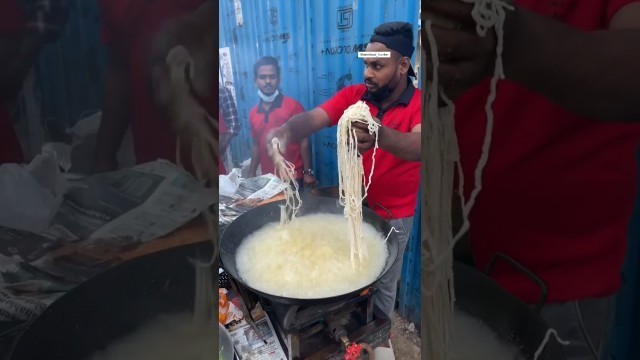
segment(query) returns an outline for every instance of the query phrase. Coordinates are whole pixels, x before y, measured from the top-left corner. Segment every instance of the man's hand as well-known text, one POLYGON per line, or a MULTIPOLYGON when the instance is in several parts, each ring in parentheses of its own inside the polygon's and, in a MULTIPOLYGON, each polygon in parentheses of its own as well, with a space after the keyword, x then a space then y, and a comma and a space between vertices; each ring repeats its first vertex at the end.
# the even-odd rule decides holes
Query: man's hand
MULTIPOLYGON (((352 122, 352 128, 354 129, 355 133, 358 143, 358 150, 361 155, 368 151, 374 147, 376 142, 375 135, 369 133, 368 125, 360 122, 352 122)), ((379 129, 379 137, 382 131, 382 124, 379 129)), ((373 120, 380 124, 381 122, 376 118, 373 120)))
POLYGON ((291 136, 289 128, 285 125, 279 127, 270 131, 267 135, 266 140, 267 148, 267 152, 271 158, 273 155, 273 147, 272 143, 273 139, 277 139, 280 144, 279 148, 281 153, 284 154, 285 152, 291 136))
MULTIPOLYGON (((480 82, 486 77, 492 74, 496 56, 496 48, 497 40, 494 28, 490 29, 484 37, 479 36, 476 31, 476 23, 471 14, 474 5, 465 3, 461 1, 439 0, 426 0, 426 10, 432 20, 432 30, 437 48, 439 63, 438 73, 440 86, 444 88, 446 95, 452 99, 458 98, 462 93, 480 82)), ((433 78, 433 62, 427 60, 427 77, 429 81, 433 78)), ((425 42, 428 50, 427 59, 433 55, 428 37, 425 42)))
MULTIPOLYGON (((200 9, 164 21, 153 36, 149 44, 148 67, 152 93, 157 106, 162 108, 170 95, 172 86, 168 68, 166 63, 167 57, 176 46, 181 46, 188 52, 191 62, 187 69, 188 74, 187 80, 192 91, 205 101, 211 101, 214 95, 213 66, 215 62, 214 49, 211 45, 213 34, 208 31, 207 22, 203 23, 203 18, 200 14, 200 9)), ((208 111, 210 104, 206 103, 208 111)))
POLYGON ((304 186, 307 188, 315 188, 318 183, 317 179, 312 175, 308 174, 304 174, 303 180, 304 182, 304 186))

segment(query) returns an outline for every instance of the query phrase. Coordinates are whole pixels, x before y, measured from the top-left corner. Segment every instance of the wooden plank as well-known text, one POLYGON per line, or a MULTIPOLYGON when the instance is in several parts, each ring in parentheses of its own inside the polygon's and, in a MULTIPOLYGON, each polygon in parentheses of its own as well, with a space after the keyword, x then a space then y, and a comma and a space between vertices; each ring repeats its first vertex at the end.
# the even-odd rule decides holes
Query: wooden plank
MULTIPOLYGON (((209 241, 209 236, 207 227, 204 221, 201 217, 197 218, 171 233, 159 238, 141 245, 134 249, 120 255, 119 258, 124 261, 129 260, 156 252, 187 245, 209 241)), ((258 203, 257 206, 279 201, 284 199, 284 195, 280 194, 270 199, 258 203)))

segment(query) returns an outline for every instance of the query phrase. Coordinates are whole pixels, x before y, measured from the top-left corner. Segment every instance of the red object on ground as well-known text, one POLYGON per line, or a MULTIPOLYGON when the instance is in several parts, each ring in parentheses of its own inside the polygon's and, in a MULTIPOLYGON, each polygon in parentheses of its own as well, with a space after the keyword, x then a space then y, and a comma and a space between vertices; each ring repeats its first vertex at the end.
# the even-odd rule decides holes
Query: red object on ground
POLYGON ((360 355, 362 350, 362 346, 358 344, 354 343, 352 344, 346 348, 344 360, 356 360, 360 358, 360 355))

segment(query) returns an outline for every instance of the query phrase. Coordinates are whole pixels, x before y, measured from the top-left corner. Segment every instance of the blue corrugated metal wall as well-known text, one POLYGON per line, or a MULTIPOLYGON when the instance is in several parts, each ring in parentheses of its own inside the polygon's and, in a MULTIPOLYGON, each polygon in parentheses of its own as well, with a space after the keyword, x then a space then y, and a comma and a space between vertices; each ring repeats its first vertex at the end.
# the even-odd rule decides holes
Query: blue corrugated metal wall
POLYGON ((51 121, 63 129, 74 124, 82 116, 85 111, 94 111, 101 107, 106 56, 105 50, 100 40, 99 25, 99 12, 96 0, 71 0, 68 23, 60 39, 43 50, 36 72, 41 91, 42 111, 43 119, 51 121))
MULTIPOLYGON (((610 339, 610 344, 609 348, 611 359, 619 360, 632 359, 640 359, 640 321, 640 205, 640 179, 638 179, 638 191, 635 211, 631 225, 630 230, 629 242, 626 261, 623 270, 623 284, 617 299, 615 323, 610 339)), ((638 166, 640 170, 640 152, 638 152, 637 160, 638 166)))
MULTIPOLYGON (((417 34, 419 19, 419 1, 403 0, 282 0, 276 1, 240 0, 243 23, 238 26, 234 0, 221 0, 219 9, 220 33, 220 48, 229 47, 233 65, 234 83, 239 114, 242 122, 242 131, 231 146, 235 162, 250 158, 251 142, 247 117, 250 110, 259 100, 253 80, 253 64, 262 56, 269 55, 277 58, 281 61, 282 75, 281 88, 284 93, 296 99, 308 110, 324 102, 344 86, 363 82, 363 62, 357 58, 357 51, 363 51, 375 27, 382 23, 390 21, 405 21, 413 24, 417 34)), ((337 170, 335 129, 327 129, 314 136, 312 143, 314 164, 321 186, 337 185, 337 170)))
POLYGON ((407 245, 407 249, 403 258, 403 265, 402 274, 400 282, 400 288, 397 299, 398 305, 398 312, 403 318, 408 320, 419 326, 421 323, 421 302, 422 304, 421 291, 422 280, 421 271, 421 208, 422 190, 419 194, 410 237, 407 245))

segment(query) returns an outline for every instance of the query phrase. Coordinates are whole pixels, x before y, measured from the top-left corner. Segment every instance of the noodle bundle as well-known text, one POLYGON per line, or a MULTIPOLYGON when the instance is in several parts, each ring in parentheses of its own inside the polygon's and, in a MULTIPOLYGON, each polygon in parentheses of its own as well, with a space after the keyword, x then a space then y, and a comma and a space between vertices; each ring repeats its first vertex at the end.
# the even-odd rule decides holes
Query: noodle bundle
POLYGON ((378 147, 378 130, 380 126, 371 116, 369 106, 361 100, 352 105, 344 112, 337 125, 337 144, 340 202, 344 207, 344 213, 349 225, 349 236, 351 247, 351 260, 353 264, 356 254, 360 262, 367 256, 366 249, 362 242, 362 203, 365 198, 370 185, 375 163, 375 154, 378 147), (352 126, 354 122, 365 123, 368 127, 369 133, 375 135, 375 144, 373 150, 373 160, 372 167, 367 180, 365 177, 362 159, 358 152, 356 132, 352 126), (363 191, 363 182, 365 183, 363 191))
POLYGON ((281 206, 281 217, 280 221, 281 225, 287 224, 294 219, 302 203, 299 193, 298 183, 295 178, 295 165, 285 159, 280 150, 280 141, 276 137, 272 141, 273 150, 272 155, 272 160, 274 164, 275 174, 289 185, 284 190, 285 200, 285 204, 281 206))
MULTIPOLYGON (((183 166, 181 150, 183 140, 187 140, 191 163, 197 179, 202 184, 208 188, 212 188, 212 194, 218 192, 218 157, 219 147, 217 135, 218 131, 218 119, 213 119, 208 113, 192 95, 190 81, 194 76, 194 58, 187 48, 180 46, 176 46, 167 55, 165 63, 169 71, 171 82, 170 93, 166 98, 166 104, 172 127, 177 134, 176 161, 179 166, 183 166)), ((203 212, 213 246, 213 252, 209 262, 193 261, 196 268, 196 283, 194 307, 194 320, 198 323, 212 321, 214 310, 213 304, 217 301, 217 295, 213 290, 213 277, 212 272, 218 256, 218 221, 217 206, 212 206, 203 212)))

